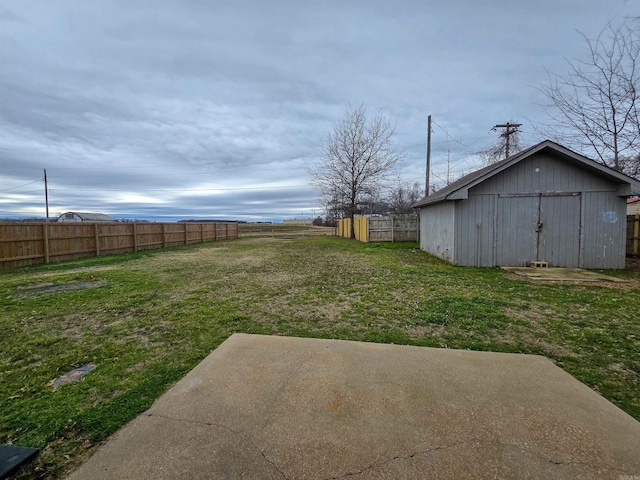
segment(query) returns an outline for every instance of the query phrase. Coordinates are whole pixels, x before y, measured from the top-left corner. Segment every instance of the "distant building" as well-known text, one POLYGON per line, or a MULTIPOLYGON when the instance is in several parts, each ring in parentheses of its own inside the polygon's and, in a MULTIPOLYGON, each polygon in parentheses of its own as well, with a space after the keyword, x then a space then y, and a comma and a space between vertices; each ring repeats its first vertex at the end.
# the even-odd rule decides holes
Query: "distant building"
POLYGON ((109 216, 105 214, 100 213, 80 212, 66 212, 58 217, 57 222, 87 222, 91 223, 100 222, 113 222, 114 220, 109 216))
POLYGON ((640 214, 640 197, 636 198, 629 198, 627 201, 627 215, 633 215, 640 214))

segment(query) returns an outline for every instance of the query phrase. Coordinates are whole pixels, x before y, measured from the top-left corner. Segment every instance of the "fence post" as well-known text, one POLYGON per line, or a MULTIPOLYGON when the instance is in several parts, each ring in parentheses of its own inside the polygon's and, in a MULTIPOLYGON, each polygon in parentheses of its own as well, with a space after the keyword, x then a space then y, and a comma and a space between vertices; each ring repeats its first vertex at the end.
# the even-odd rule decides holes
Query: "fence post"
POLYGON ((99 256, 99 241, 98 224, 96 223, 94 223, 94 230, 95 244, 95 248, 96 256, 99 256))
POLYGON ((217 231, 218 223, 216 222, 214 222, 214 241, 217 241, 217 231))
POLYGON ((393 216, 391 216, 391 229, 392 243, 396 242, 395 241, 395 229, 394 231, 395 223, 395 217, 393 216))
POLYGON ((229 224, 227 223, 225 223, 225 239, 228 239, 229 237, 229 224))
POLYGON ((46 222, 44 223, 43 224, 43 245, 44 249, 45 263, 49 263, 49 249, 48 228, 48 223, 46 222))
POLYGON ((162 243, 162 249, 165 249, 166 247, 166 237, 165 224, 163 223, 161 223, 161 227, 162 243))
POLYGON ((137 231, 137 226, 136 222, 133 222, 133 233, 134 253, 138 251, 137 231))
POLYGON ((204 238, 203 225, 205 225, 201 223, 200 226, 200 243, 202 243, 204 242, 204 238))
POLYGON ((186 222, 184 222, 184 245, 187 245, 188 235, 188 223, 186 222))
POLYGON ((634 254, 640 254, 639 243, 640 245, 640 214, 636 214, 635 216, 634 227, 634 236, 632 252, 634 254))

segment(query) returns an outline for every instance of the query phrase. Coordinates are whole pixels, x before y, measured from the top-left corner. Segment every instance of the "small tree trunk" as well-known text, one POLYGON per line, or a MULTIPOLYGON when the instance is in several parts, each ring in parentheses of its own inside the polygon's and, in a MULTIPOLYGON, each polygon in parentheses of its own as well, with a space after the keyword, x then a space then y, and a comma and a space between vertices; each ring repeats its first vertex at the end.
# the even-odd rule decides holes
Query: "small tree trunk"
POLYGON ((352 188, 351 193, 350 206, 351 232, 351 238, 355 238, 355 227, 354 223, 355 217, 356 202, 356 198, 355 189, 352 188))
POLYGON ((355 208, 352 206, 350 214, 350 222, 351 238, 354 238, 355 240, 355 224, 354 226, 355 220, 355 208))
MULTIPOLYGON (((614 139, 614 169, 619 172, 622 172, 619 161, 619 156, 618 139, 618 135, 614 133, 613 141, 614 139)), ((615 127, 615 123, 614 121, 614 125, 615 127)))

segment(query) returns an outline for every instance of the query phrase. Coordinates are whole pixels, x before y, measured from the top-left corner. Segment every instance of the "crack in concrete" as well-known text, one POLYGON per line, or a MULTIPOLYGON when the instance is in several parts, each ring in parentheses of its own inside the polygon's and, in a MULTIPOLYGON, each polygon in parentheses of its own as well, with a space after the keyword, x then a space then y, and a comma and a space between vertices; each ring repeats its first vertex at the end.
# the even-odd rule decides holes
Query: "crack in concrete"
POLYGON ((340 476, 328 477, 322 480, 339 480, 349 477, 361 475, 371 470, 381 468, 396 460, 408 460, 421 455, 427 455, 439 451, 445 450, 466 444, 478 443, 483 444, 494 444, 502 446, 515 448, 525 453, 531 454, 541 459, 549 462, 555 465, 579 465, 598 469, 605 468, 611 471, 624 475, 628 475, 630 473, 609 465, 596 465, 585 462, 569 462, 553 460, 534 450, 525 448, 520 445, 501 442, 497 440, 490 440, 478 438, 474 438, 466 440, 415 452, 407 455, 396 455, 385 461, 372 464, 360 470, 346 473, 340 476))
POLYGON ((235 435, 242 435, 250 444, 254 448, 260 453, 261 457, 275 469, 284 480, 289 480, 289 479, 272 460, 267 457, 263 450, 258 447, 243 431, 235 430, 227 425, 223 424, 186 419, 176 418, 158 414, 148 413, 143 414, 148 417, 156 417, 166 419, 172 421, 196 424, 226 429, 228 431, 235 435))
POLYGON ((479 439, 473 439, 467 440, 447 445, 436 447, 422 451, 415 452, 408 455, 397 455, 383 462, 372 464, 358 471, 353 472, 349 472, 341 476, 329 477, 323 480, 337 480, 353 476, 360 475, 370 470, 383 467, 388 464, 396 460, 407 460, 419 455, 426 455, 437 451, 444 450, 465 444, 479 441, 479 439))
POLYGON ((522 452, 531 454, 539 458, 555 465, 579 465, 599 469, 603 468, 623 474, 627 474, 628 472, 606 464, 595 464, 587 462, 573 461, 565 461, 555 460, 544 455, 536 450, 524 448, 523 446, 516 444, 501 442, 496 440, 492 440, 487 443, 492 443, 507 447, 515 448, 522 452))

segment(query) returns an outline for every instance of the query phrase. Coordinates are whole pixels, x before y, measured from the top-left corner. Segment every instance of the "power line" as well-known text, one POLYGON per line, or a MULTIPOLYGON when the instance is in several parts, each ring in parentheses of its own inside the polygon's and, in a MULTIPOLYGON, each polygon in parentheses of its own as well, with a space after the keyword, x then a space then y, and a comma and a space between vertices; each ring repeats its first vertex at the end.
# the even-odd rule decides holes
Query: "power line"
POLYGON ((43 179, 39 179, 25 184, 7 189, 3 190, 0 190, 0 193, 8 192, 26 186, 36 183, 43 181, 41 180, 43 179))
MULTIPOLYGON (((441 129, 447 136, 455 141, 462 146, 471 150, 473 150, 472 146, 467 145, 458 139, 454 137, 445 129, 440 125, 437 122, 433 121, 433 123, 441 129)), ((475 141, 479 140, 479 139, 483 137, 478 137, 475 141)))
MULTIPOLYGON (((37 189, 39 190, 33 190, 17 192, 10 193, 9 195, 25 195, 33 193, 42 193, 42 189, 37 189)), ((54 191, 53 189, 49 189, 50 191, 54 191)))

